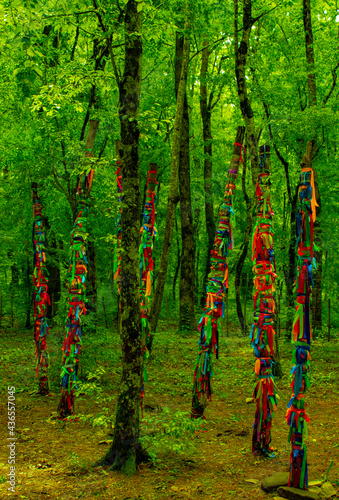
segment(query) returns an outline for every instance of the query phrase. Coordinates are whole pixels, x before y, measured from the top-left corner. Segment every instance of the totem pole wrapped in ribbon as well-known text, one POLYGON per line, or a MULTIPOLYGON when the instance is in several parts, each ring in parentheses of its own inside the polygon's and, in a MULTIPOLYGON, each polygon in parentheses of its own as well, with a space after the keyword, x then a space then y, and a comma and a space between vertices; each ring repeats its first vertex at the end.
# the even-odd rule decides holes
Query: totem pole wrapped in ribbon
POLYGON ((275 289, 274 284, 276 277, 276 267, 273 246, 273 236, 272 221, 273 213, 270 201, 271 170, 269 146, 261 146, 259 150, 260 164, 256 188, 257 203, 256 210, 256 221, 252 237, 252 259, 255 263, 253 267, 255 292, 253 297, 254 307, 253 322, 250 334, 251 344, 256 358, 255 367, 255 374, 256 380, 254 386, 253 398, 256 403, 256 409, 252 440, 252 452, 262 454, 266 456, 273 456, 270 446, 273 412, 277 404, 277 399, 272 371, 274 351, 274 337, 275 333, 273 325, 275 310, 275 289))
POLYGON ((140 299, 141 315, 142 331, 143 361, 144 365, 143 369, 144 379, 141 396, 141 410, 143 415, 143 408, 142 403, 144 395, 144 383, 148 381, 145 362, 148 357, 148 346, 151 340, 149 322, 149 309, 154 263, 152 257, 154 240, 157 236, 157 231, 155 225, 155 187, 157 183, 156 177, 157 175, 157 165, 151 163, 147 176, 147 185, 146 200, 143 213, 143 224, 140 230, 141 235, 139 248, 140 270, 140 299))
MULTIPOLYGON (((62 394, 60 402, 58 406, 58 413, 60 418, 64 418, 70 415, 74 414, 74 408, 75 392, 81 347, 81 316, 86 314, 86 278, 88 262, 86 256, 87 236, 87 223, 90 203, 89 196, 91 190, 93 178, 93 169, 89 160, 85 160, 86 170, 79 176, 76 195, 77 205, 77 213, 71 233, 71 242, 69 254, 69 260, 70 264, 67 283, 69 303, 69 311, 66 320, 66 331, 62 349, 63 353, 62 358, 61 382, 62 390, 62 394)), ((97 120, 90 120, 90 125, 86 143, 86 158, 93 157, 92 149, 96 133, 99 123, 97 120)))
POLYGON ((37 190, 37 183, 33 182, 31 185, 32 189, 33 207, 33 234, 32 234, 34 258, 33 259, 33 292, 34 314, 34 339, 36 347, 37 366, 36 367, 36 376, 39 377, 39 369, 40 371, 39 385, 38 394, 45 395, 49 393, 49 382, 48 375, 49 359, 47 351, 47 336, 49 332, 49 328, 47 324, 47 309, 50 304, 48 289, 49 274, 46 265, 45 244, 46 238, 42 215, 41 199, 38 195, 37 190))
POLYGON ((232 225, 234 221, 234 211, 233 206, 236 180, 240 161, 242 161, 243 140, 245 131, 245 127, 238 127, 230 167, 228 172, 224 200, 219 211, 219 221, 211 254, 211 264, 206 291, 206 300, 202 316, 199 322, 200 335, 198 353, 193 384, 191 418, 203 417, 204 410, 207 405, 207 401, 212 401, 212 388, 211 381, 213 377, 212 356, 212 350, 218 359, 220 324, 220 317, 224 317, 224 304, 223 299, 228 290, 228 265, 226 260, 228 253, 233 247, 232 225))
POLYGON ((314 176, 311 164, 312 143, 308 142, 306 152, 301 163, 301 171, 299 187, 299 203, 296 216, 297 260, 297 275, 295 287, 296 297, 296 312, 293 324, 292 338, 295 345, 292 360, 293 364, 291 372, 292 380, 291 384, 292 396, 289 402, 286 417, 287 423, 290 427, 289 437, 292 447, 290 459, 290 474, 288 486, 307 489, 308 481, 307 451, 305 441, 308 435, 307 424, 310 420, 306 413, 305 393, 310 388, 310 352, 311 336, 310 313, 310 298, 313 285, 313 266, 316 270, 316 264, 312 251, 318 249, 313 241, 313 224, 316 218, 316 208, 317 204, 315 196, 314 176))

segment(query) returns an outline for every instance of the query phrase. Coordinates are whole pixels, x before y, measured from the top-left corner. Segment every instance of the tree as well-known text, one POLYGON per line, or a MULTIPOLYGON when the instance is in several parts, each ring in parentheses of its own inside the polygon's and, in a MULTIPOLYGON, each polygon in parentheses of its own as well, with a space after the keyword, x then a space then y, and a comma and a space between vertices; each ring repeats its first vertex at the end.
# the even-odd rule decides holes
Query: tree
MULTIPOLYGON (((190 153, 189 132, 189 118, 187 92, 185 89, 181 130, 181 139, 180 144, 178 178, 179 186, 181 230, 181 239, 182 243, 180 277, 179 299, 180 303, 179 314, 179 331, 189 330, 196 331, 195 308, 195 251, 193 221, 191 197, 190 153)), ((175 88, 177 100, 183 61, 184 37, 177 32, 176 37, 175 72, 175 88)))
POLYGON ((173 128, 172 147, 171 172, 170 187, 168 198, 166 216, 166 222, 160 263, 157 277, 155 293, 151 307, 150 318, 151 331, 155 331, 159 317, 164 288, 170 249, 173 231, 175 209, 178 202, 178 178, 180 155, 181 133, 181 128, 183 116, 185 95, 189 58, 190 47, 189 34, 187 33, 188 25, 188 13, 186 13, 186 18, 185 31, 183 45, 181 73, 178 87, 175 116, 175 120, 173 128))
POLYGON ((122 180, 123 188, 122 201, 124 205, 121 218, 121 281, 120 297, 122 313, 120 319, 120 335, 122 343, 123 365, 116 410, 113 441, 103 460, 97 463, 101 465, 108 464, 115 470, 121 470, 126 474, 136 473, 136 467, 146 456, 139 442, 139 428, 143 359, 139 289, 139 243, 140 227, 139 223, 140 199, 139 146, 139 130, 138 121, 141 84, 142 42, 141 36, 142 20, 142 11, 139 3, 134 0, 128 0, 124 16, 125 32, 125 56, 123 77, 119 83, 119 116, 121 131, 121 150, 119 151, 122 164, 122 180))

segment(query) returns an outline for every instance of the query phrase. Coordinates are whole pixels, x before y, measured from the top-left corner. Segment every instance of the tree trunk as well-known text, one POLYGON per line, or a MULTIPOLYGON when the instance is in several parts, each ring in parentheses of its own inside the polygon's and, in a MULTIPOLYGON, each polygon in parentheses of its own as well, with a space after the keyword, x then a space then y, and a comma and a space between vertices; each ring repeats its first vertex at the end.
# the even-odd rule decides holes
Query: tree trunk
MULTIPOLYGON (((180 282, 179 293, 179 331, 183 331, 188 330, 195 331, 197 327, 195 319, 195 262, 193 221, 191 197, 190 174, 189 131, 189 117, 188 110, 187 93, 185 89, 181 134, 179 162, 179 184, 180 202, 181 232, 182 246, 180 282)), ((184 38, 177 33, 176 38, 175 80, 176 96, 178 93, 183 55, 183 48, 184 38)))
POLYGON ((139 287, 140 283, 139 268, 140 208, 139 149, 139 127, 138 122, 141 81, 142 42, 141 36, 142 12, 138 12, 139 3, 134 0, 128 0, 125 13, 125 57, 123 77, 119 85, 119 95, 120 99, 119 114, 121 133, 121 162, 123 191, 122 196, 123 206, 121 222, 122 226, 121 247, 121 283, 120 296, 121 304, 120 333, 123 354, 122 367, 122 373, 116 410, 113 443, 100 464, 110 464, 114 470, 121 470, 126 474, 132 474, 136 472, 136 465, 142 459, 143 455, 139 439, 139 424, 141 397, 143 356, 142 347, 139 287))
POLYGON ((179 239, 178 226, 176 212, 174 216, 175 218, 175 228, 176 232, 177 252, 177 262, 173 279, 172 290, 172 295, 174 304, 175 304, 176 298, 176 284, 178 275, 180 270, 181 262, 180 243, 179 239))
POLYGON ((184 37, 181 74, 178 88, 176 105, 175 120, 173 129, 172 150, 171 173, 170 186, 168 198, 167 207, 165 230, 160 263, 157 279, 155 294, 151 307, 150 318, 151 331, 155 332, 157 324, 159 318, 164 289, 173 230, 175 209, 178 201, 178 179, 181 136, 181 125, 182 121, 187 80, 190 46, 189 38, 184 37))
MULTIPOLYGON (((312 314, 315 326, 321 330, 322 326, 322 239, 321 216, 321 199, 317 173, 313 167, 315 190, 315 196, 318 203, 317 208, 316 219, 314 222, 314 241, 318 249, 315 249, 314 256, 317 264, 316 275, 312 297, 312 314)), ((313 37, 310 0, 303 0, 303 19, 305 38, 305 45, 307 68, 308 102, 308 108, 317 106, 316 84, 315 71, 315 64, 313 44, 313 37)), ((317 130, 314 130, 314 136, 312 139, 313 151, 316 151, 317 139, 317 130)))
POLYGON ((238 318, 242 329, 244 328, 244 320, 241 308, 240 293, 240 285, 242 268, 246 258, 253 221, 252 209, 254 201, 256 197, 255 189, 258 173, 259 173, 257 137, 255 131, 254 115, 247 92, 246 76, 245 74, 250 35, 254 20, 251 12, 252 0, 244 0, 243 5, 243 20, 242 39, 238 47, 238 0, 234 0, 235 20, 234 24, 235 32, 234 42, 235 46, 235 72, 237 83, 238 93, 241 111, 246 127, 246 143, 250 159, 253 193, 249 196, 245 196, 244 181, 243 182, 243 190, 245 198, 247 211, 247 221, 244 239, 243 249, 236 266, 236 277, 235 282, 238 318))
POLYGON ((247 193, 246 186, 247 159, 247 155, 244 155, 243 163, 242 182, 242 190, 244 198, 246 205, 246 226, 244 236, 244 241, 242 247, 242 249, 236 264, 235 277, 235 290, 236 306, 237 314, 240 325, 241 331, 244 331, 244 317, 241 304, 241 300, 240 285, 241 281, 242 271, 247 255, 253 224, 253 216, 251 208, 251 201, 247 193))
MULTIPOLYGON (((252 5, 252 0, 244 0, 243 5, 243 24, 242 37, 239 48, 238 46, 237 37, 235 37, 235 71, 237 83, 241 112, 246 125, 247 144, 249 152, 251 167, 251 171, 253 190, 255 190, 256 182, 259 171, 258 160, 258 154, 257 137, 255 131, 254 115, 250 101, 248 97, 245 71, 247 59, 251 29, 255 21, 252 17, 251 9, 252 5)), ((235 0, 235 25, 236 33, 238 30, 238 16, 237 14, 238 0, 235 0)), ((253 197, 256 196, 254 192, 253 197)))
POLYGON ((209 55, 208 42, 205 38, 203 42, 204 47, 202 53, 200 77, 200 107, 203 131, 204 151, 204 182, 205 204, 205 215, 206 227, 208 238, 206 265, 202 284, 201 307, 205 306, 205 296, 208 279, 208 275, 210 270, 210 257, 213 246, 215 234, 215 225, 212 192, 212 143, 211 120, 211 107, 208 102, 207 91, 207 74, 209 55))
POLYGON ((199 288, 199 264, 200 250, 199 237, 200 217, 200 213, 201 209, 198 205, 194 211, 194 229, 195 241, 194 239, 195 245, 195 266, 196 264, 195 272, 195 276, 196 282, 195 286, 196 294, 196 305, 200 304, 199 303, 199 296, 198 292, 199 288))

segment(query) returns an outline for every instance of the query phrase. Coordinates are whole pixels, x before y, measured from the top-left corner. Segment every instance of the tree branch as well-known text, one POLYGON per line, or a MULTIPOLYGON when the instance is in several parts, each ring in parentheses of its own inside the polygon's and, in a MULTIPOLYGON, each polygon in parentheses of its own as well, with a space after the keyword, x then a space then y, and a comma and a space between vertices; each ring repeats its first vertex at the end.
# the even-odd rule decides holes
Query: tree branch
POLYGON ((339 62, 338 62, 334 69, 331 71, 332 75, 332 85, 327 95, 323 101, 322 106, 323 107, 324 107, 331 96, 334 89, 336 85, 337 76, 336 72, 339 66, 339 62))

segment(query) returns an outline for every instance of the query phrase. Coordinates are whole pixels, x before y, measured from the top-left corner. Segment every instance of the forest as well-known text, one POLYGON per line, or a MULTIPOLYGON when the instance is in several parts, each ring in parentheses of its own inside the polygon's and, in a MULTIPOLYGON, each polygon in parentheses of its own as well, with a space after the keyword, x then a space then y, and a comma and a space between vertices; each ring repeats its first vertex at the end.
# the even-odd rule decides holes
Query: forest
POLYGON ((0 203, 3 216, 0 223, 0 295, 1 401, 5 409, 1 416, 0 497, 18 499, 240 499, 339 499, 339 383, 339 275, 338 172, 335 166, 339 158, 339 10, 338 1, 302 0, 183 0, 85 0, 4 0, 0 6, 0 95, 0 203))

